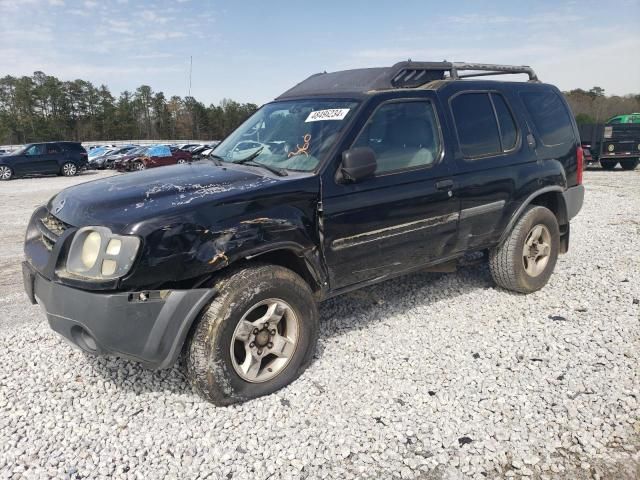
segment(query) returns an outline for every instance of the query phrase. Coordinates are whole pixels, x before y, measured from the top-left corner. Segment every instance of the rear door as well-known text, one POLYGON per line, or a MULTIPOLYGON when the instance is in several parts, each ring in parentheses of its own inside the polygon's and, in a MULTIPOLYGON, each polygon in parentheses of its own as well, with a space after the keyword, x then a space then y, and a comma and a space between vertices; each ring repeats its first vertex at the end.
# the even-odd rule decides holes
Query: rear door
POLYGON ((420 266, 448 256, 452 251, 457 230, 459 202, 453 193, 454 186, 453 173, 444 142, 437 110, 437 97, 425 93, 417 98, 394 98, 368 106, 367 119, 352 143, 345 145, 345 149, 355 147, 369 147, 375 151, 378 165, 374 176, 355 183, 344 183, 335 179, 335 166, 323 182, 322 219, 323 248, 333 290, 340 289, 415 269, 420 266))
POLYGON ((494 88, 465 90, 463 82, 457 82, 448 89, 448 115, 453 126, 457 142, 454 162, 458 172, 458 191, 460 198, 460 229, 455 251, 460 252, 486 248, 497 241, 516 206, 514 199, 529 182, 531 188, 538 188, 535 177, 527 178, 536 168, 535 151, 527 144, 528 126, 515 114, 514 101, 508 89, 500 90, 494 88))
POLYGON ((62 149, 58 144, 53 143, 45 144, 45 156, 43 160, 43 167, 47 170, 43 173, 58 173, 65 159, 65 155, 62 149))

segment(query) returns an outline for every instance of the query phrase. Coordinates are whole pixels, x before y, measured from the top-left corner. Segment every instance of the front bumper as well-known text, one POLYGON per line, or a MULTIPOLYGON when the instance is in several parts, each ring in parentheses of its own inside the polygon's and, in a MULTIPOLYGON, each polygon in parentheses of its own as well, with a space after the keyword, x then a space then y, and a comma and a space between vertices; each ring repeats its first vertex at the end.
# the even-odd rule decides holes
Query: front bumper
POLYGON ((23 262, 23 275, 26 292, 32 302, 40 304, 45 313, 51 328, 73 344, 86 352, 97 355, 115 355, 142 363, 146 368, 157 369, 169 368, 177 360, 192 323, 216 293, 213 289, 172 290, 135 292, 97 293, 76 289, 48 280, 34 270, 28 262, 23 262))

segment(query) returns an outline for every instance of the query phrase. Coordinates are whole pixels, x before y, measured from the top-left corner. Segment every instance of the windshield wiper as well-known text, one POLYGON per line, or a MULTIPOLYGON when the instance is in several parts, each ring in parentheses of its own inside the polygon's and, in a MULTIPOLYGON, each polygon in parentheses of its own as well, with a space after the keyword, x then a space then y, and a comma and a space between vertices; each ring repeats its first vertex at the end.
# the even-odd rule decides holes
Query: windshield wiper
POLYGON ((222 162, 226 162, 226 160, 222 157, 217 155, 211 154, 213 155, 209 155, 205 158, 212 160, 216 166, 222 166, 222 162))
POLYGON ((254 152, 250 154, 246 157, 237 161, 233 162, 234 163, 239 164, 243 164, 249 162, 261 154, 264 149, 264 145, 260 147, 254 152))
POLYGON ((259 162, 253 160, 260 155, 264 149, 264 145, 254 152, 246 157, 240 160, 231 162, 237 164, 246 164, 261 167, 267 169, 267 170, 280 176, 288 176, 287 170, 259 162))
POLYGON ((264 168, 271 172, 280 176, 287 176, 288 174, 286 170, 284 169, 273 166, 255 161, 250 161, 244 160, 241 162, 233 162, 236 163, 240 163, 242 164, 256 166, 264 168))

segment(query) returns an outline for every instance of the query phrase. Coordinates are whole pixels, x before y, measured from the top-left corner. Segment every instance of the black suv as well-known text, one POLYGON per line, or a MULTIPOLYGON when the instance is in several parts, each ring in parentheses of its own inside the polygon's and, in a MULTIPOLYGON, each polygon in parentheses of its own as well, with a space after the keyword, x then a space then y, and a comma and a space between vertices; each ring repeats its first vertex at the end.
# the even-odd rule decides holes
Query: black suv
POLYGON ((170 367, 183 353, 188 376, 202 396, 217 404, 228 404, 271 393, 293 381, 311 361, 318 334, 317 301, 417 270, 449 268, 467 252, 485 252, 496 284, 521 293, 535 292, 547 283, 559 254, 569 250, 570 221, 583 206, 582 152, 576 126, 565 101, 555 86, 539 83, 531 68, 476 64, 403 62, 390 67, 315 74, 263 107, 218 146, 208 160, 99 180, 64 190, 34 212, 26 234, 24 274, 26 292, 33 302, 41 303, 52 328, 88 353, 120 355, 155 369, 170 367), (529 74, 528 82, 504 82, 462 78, 512 73, 529 74))
POLYGON ((9 180, 17 176, 44 174, 57 174, 67 176, 74 176, 81 170, 86 168, 88 164, 87 152, 81 144, 76 142, 59 141, 61 142, 31 143, 7 155, 0 156, 0 180, 9 180))

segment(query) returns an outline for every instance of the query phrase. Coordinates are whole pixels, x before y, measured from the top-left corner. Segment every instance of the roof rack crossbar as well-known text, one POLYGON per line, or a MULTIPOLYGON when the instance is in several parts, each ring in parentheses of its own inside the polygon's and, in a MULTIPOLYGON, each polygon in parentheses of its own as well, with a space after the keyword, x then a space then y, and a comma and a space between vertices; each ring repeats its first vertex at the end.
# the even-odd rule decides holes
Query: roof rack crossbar
POLYGON ((462 62, 452 62, 450 70, 452 80, 453 79, 487 76, 510 74, 527 74, 529 77, 529 81, 535 82, 540 81, 532 68, 528 66, 520 66, 493 64, 478 64, 462 62), (457 72, 461 71, 472 71, 475 73, 469 73, 461 75, 457 72))

